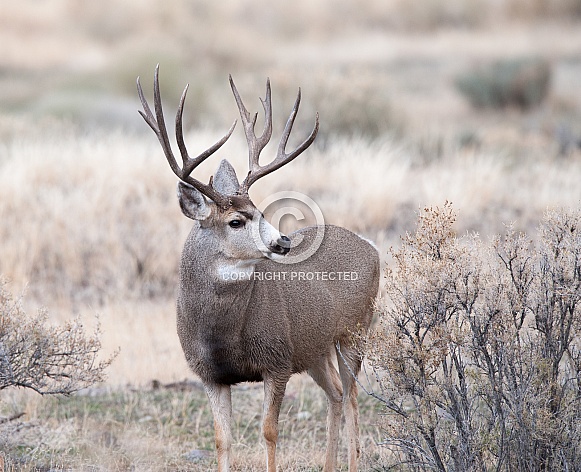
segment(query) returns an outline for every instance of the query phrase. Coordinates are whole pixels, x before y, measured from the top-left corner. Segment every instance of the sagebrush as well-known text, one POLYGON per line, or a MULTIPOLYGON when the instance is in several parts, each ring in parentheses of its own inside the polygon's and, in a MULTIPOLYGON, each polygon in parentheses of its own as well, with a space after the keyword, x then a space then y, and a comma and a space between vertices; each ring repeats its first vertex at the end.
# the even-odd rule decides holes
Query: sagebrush
POLYGON ((21 387, 30 389, 42 394, 69 394, 104 380, 105 370, 111 363, 114 356, 102 360, 98 358, 101 347, 98 328, 93 335, 88 335, 79 319, 72 320, 60 326, 53 326, 48 323, 46 310, 41 310, 34 316, 26 314, 19 300, 13 298, 4 280, 0 279, 0 390, 10 387, 21 387))
POLYGON ((393 465, 398 464, 399 470, 482 471, 493 470, 518 471, 581 470, 581 212, 560 210, 547 212, 539 231, 539 243, 535 246, 526 235, 510 229, 487 246, 475 235, 456 236, 453 230, 455 216, 450 204, 442 208, 426 209, 420 215, 416 233, 405 236, 400 249, 391 251, 393 261, 385 273, 386 302, 381 312, 381 324, 371 342, 370 362, 381 384, 381 397, 386 409, 383 444, 393 452, 393 465))

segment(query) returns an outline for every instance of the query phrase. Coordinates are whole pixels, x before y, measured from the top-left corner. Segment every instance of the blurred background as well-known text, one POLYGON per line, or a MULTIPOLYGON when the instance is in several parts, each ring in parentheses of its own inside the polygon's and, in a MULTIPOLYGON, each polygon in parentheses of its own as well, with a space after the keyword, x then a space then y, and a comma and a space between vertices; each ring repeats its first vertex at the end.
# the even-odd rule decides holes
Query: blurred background
MULTIPOLYGON (((578 71, 580 0, 427 0, 419 3, 395 0, 355 2, 343 0, 272 5, 261 1, 233 1, 215 2, 192 0, 103 2, 26 0, 17 4, 3 1, 1 16, 1 102, 3 119, 29 114, 37 120, 44 118, 68 119, 88 129, 97 127, 141 129, 135 110, 135 77, 141 75, 149 83, 154 66, 160 62, 166 101, 174 106, 185 83, 190 82, 190 98, 196 108, 190 119, 191 126, 226 126, 232 119, 232 102, 226 82, 230 72, 251 97, 261 92, 266 75, 271 78, 277 103, 292 98, 300 84, 306 93, 305 116, 317 109, 321 113, 324 138, 348 135, 408 137, 429 131, 437 138, 454 136, 466 145, 470 138, 485 140, 487 131, 500 121, 497 114, 472 113, 469 104, 485 109, 505 106, 538 111, 528 114, 528 130, 552 134, 559 125, 572 133, 580 92, 575 88, 578 71), (544 68, 543 80, 531 82, 537 68, 544 68), (532 69, 512 70, 527 61, 532 69), (492 90, 494 79, 507 90, 492 90)), ((3 122, 3 135, 18 131, 3 122)), ((285 117, 286 107, 280 105, 274 111, 285 117)), ((512 113, 513 124, 519 117, 512 113)))
MULTIPOLYGON (((89 1, 79 0, 0 0, 0 272, 31 309, 45 305, 55 320, 100 314, 106 351, 122 350, 110 371, 111 384, 142 384, 153 379, 174 380, 189 376, 175 333, 173 301, 180 250, 191 225, 180 213, 175 197, 175 182, 153 133, 139 116, 135 81, 139 75, 147 96, 151 98, 154 67, 159 63, 162 94, 169 125, 185 83, 190 84, 185 114, 189 152, 196 155, 220 138, 239 115, 228 84, 228 73, 233 75, 249 111, 259 111, 267 76, 272 80, 275 136, 262 158, 271 157, 300 85, 303 99, 290 145, 301 141, 312 128, 315 112, 320 114, 321 129, 315 144, 296 161, 256 184, 250 195, 256 203, 277 190, 300 190, 320 204, 327 222, 345 226, 376 241, 385 260, 387 249, 413 228, 418 209, 451 201, 458 213, 457 232, 476 231, 487 237, 502 231, 508 222, 533 235, 546 208, 580 205, 581 195, 581 0, 400 0, 268 2, 264 0, 166 0, 89 1)), ((198 173, 207 179, 221 158, 230 158, 241 176, 246 172, 246 144, 239 126, 231 140, 198 173)))

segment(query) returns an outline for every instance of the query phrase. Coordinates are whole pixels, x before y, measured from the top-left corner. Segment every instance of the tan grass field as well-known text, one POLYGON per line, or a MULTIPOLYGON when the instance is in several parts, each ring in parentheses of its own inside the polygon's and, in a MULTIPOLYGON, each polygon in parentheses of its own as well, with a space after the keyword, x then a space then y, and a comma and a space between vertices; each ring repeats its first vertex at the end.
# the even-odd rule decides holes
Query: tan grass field
MULTIPOLYGON (((41 398, 17 392, 0 391, 0 416, 23 410, 31 436, 22 440, 29 462, 76 470, 207 470, 213 456, 198 462, 184 458, 189 451, 212 448, 210 414, 201 391, 150 390, 153 379, 165 384, 191 378, 175 334, 173 301, 180 250, 189 228, 175 200, 175 182, 154 136, 139 116, 135 80, 139 74, 149 97, 155 64, 159 63, 167 117, 172 116, 184 84, 191 83, 186 110, 187 142, 192 155, 206 148, 224 133, 238 115, 226 78, 232 72, 248 107, 258 111, 266 77, 272 79, 275 136, 279 136, 299 85, 304 98, 292 142, 309 131, 316 111, 321 113, 321 132, 315 144, 298 160, 254 185, 251 196, 256 203, 280 190, 296 190, 312 197, 320 207, 327 223, 342 225, 375 241, 386 260, 387 249, 413 228, 418 208, 451 201, 459 213, 457 232, 476 231, 487 237, 503 230, 505 222, 532 233, 546 208, 581 204, 581 87, 581 7, 578 1, 479 0, 474 2, 431 0, 420 8, 399 0, 296 2, 273 7, 269 2, 138 1, 80 4, 71 0, 0 2, 0 273, 10 280, 12 291, 23 294, 28 312, 45 305, 56 323, 80 314, 90 328, 99 315, 105 355, 121 349, 109 372, 109 380, 95 407, 86 397, 69 400, 41 398), (538 56, 549 61, 552 71, 549 95, 539 108, 530 109, 474 110, 453 84, 457 75, 492 60, 538 56)), ((291 382, 283 422, 283 470, 320 470, 324 445, 324 398, 309 379, 299 377, 291 382), (303 411, 304 400, 313 405, 303 411)), ((237 470, 261 470, 263 450, 257 445, 261 388, 241 386, 237 391, 241 404, 237 428, 237 470)), ((363 398, 364 470, 381 470, 379 417, 372 399, 363 398)), ((229 158, 241 176, 246 172, 246 146, 241 129, 198 173, 206 180, 222 158, 229 158)), ((263 155, 275 155, 273 142, 263 155)))

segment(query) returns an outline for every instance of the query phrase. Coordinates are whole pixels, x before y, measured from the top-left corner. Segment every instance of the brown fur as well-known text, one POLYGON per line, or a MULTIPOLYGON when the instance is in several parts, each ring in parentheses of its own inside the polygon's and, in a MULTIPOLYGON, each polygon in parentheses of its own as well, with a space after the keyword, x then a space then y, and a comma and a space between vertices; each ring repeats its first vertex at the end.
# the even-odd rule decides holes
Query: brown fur
MULTIPOLYGON (((324 238, 317 252, 301 263, 284 265, 265 258, 256 263, 254 274, 285 273, 286 280, 247 280, 235 282, 221 280, 212 269, 217 257, 212 247, 207 247, 196 224, 187 239, 182 256, 177 306, 178 334, 189 365, 211 390, 224 390, 230 383, 265 380, 265 408, 263 432, 266 440, 269 470, 273 470, 278 413, 287 381, 293 373, 308 372, 325 391, 329 399, 329 442, 325 470, 334 470, 342 401, 345 409, 350 449, 349 470, 355 470, 359 451, 356 398, 357 390, 350 372, 357 373, 360 367, 360 356, 352 341, 353 334, 368 330, 373 312, 373 303, 378 290, 379 272, 379 258, 376 249, 353 233, 335 226, 326 226, 324 238), (293 273, 325 273, 345 274, 357 280, 290 280, 293 273), (340 377, 332 363, 337 342, 341 347, 343 356, 349 363, 348 369, 339 358, 340 377)), ((220 458, 228 454, 230 440, 222 438, 229 435, 228 418, 217 419, 217 447, 220 458)), ((291 241, 299 235, 305 238, 301 246, 307 246, 316 233, 316 228, 307 228, 291 235, 291 241)))

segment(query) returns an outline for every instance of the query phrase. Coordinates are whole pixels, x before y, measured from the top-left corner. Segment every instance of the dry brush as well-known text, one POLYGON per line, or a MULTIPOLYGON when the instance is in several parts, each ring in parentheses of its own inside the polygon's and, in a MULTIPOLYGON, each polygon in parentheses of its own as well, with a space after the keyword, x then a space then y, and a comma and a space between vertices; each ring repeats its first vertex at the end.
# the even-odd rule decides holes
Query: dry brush
POLYGON ((0 278, 0 391, 10 387, 19 387, 31 389, 41 394, 69 394, 105 380, 105 370, 113 360, 114 356, 100 360, 99 356, 101 348, 99 327, 92 335, 88 335, 79 319, 72 320, 60 326, 53 326, 48 323, 46 310, 40 310, 36 316, 26 314, 19 299, 14 299, 7 287, 7 282, 0 278))
POLYGON ((381 387, 381 399, 386 409, 383 444, 393 452, 393 464, 399 464, 400 470, 482 471, 493 470, 578 470, 581 466, 581 350, 581 212, 550 211, 542 222, 538 247, 525 236, 510 229, 487 246, 475 235, 455 236, 453 229, 455 216, 450 204, 442 208, 426 209, 420 215, 416 233, 404 236, 400 250, 391 250, 393 260, 386 272, 386 302, 381 314, 381 324, 370 344, 370 361, 381 387))

